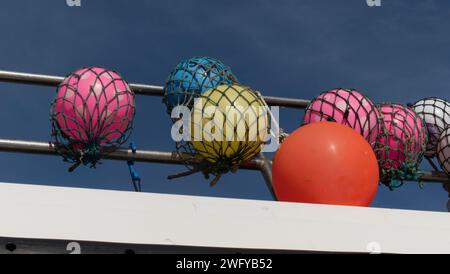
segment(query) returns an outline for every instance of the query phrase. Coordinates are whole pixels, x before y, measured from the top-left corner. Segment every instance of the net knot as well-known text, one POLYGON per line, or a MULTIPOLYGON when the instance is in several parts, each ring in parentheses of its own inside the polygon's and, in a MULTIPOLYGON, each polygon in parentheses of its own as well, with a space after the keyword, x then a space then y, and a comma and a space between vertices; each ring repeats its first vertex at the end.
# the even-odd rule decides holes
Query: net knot
POLYGON ((92 168, 96 168, 96 167, 99 162, 101 158, 100 146, 99 146, 98 142, 89 142, 85 144, 77 144, 83 148, 79 148, 75 149, 72 153, 72 157, 70 158, 74 159, 74 164, 69 168, 69 172, 72 172, 78 167, 82 164, 84 165, 88 165, 92 168))

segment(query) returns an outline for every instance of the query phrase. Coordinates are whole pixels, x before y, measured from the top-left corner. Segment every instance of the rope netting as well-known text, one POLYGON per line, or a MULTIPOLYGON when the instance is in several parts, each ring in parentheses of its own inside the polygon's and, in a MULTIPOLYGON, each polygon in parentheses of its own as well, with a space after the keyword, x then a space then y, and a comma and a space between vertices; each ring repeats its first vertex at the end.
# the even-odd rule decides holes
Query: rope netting
POLYGON ((374 146, 379 129, 379 115, 378 110, 371 100, 359 92, 353 89, 335 89, 323 93, 311 101, 306 110, 303 122, 303 125, 321 121, 333 121, 350 127, 359 133, 373 146, 374 146))
POLYGON ((193 172, 201 171, 208 179, 210 174, 216 178, 212 181, 213 186, 222 175, 230 171, 236 173, 240 164, 252 158, 260 152, 270 133, 270 118, 268 106, 260 95, 247 87, 239 85, 221 85, 204 93, 196 100, 191 113, 191 121, 190 125, 191 140, 187 142, 177 142, 177 150, 182 159, 187 155, 193 155, 200 160, 198 164, 191 167, 187 165, 193 172))
POLYGON ((450 128, 448 127, 444 130, 443 130, 438 140, 437 151, 437 157, 439 162, 442 169, 447 175, 448 176, 450 176, 450 128))
POLYGON ((193 58, 180 62, 170 74, 166 82, 164 93, 163 102, 166 104, 168 113, 170 114, 173 108, 180 105, 188 106, 190 109, 192 106, 195 98, 206 91, 219 85, 224 84, 230 85, 239 82, 232 72, 230 68, 218 60, 210 57, 193 57, 193 58))
POLYGON ((446 127, 450 125, 450 103, 442 99, 432 97, 421 100, 412 105, 412 109, 423 119, 426 125, 428 132, 428 142, 425 154, 425 156, 429 157, 433 157, 436 155, 436 151, 440 135, 446 127))
MULTIPOLYGON (((169 76, 164 89, 164 102, 171 115, 176 106, 188 107, 190 122, 179 129, 181 134, 188 132, 189 139, 176 140, 176 151, 190 171, 170 177, 175 178, 201 171, 207 178, 212 174, 215 178, 212 184, 216 183, 224 173, 237 171, 241 164, 258 154, 267 140, 268 135, 274 136, 281 141, 287 136, 281 132, 271 132, 270 124, 273 117, 261 94, 237 83, 237 79, 228 67, 216 59, 205 57, 194 57, 178 64, 169 76)), ((433 146, 437 144, 436 132, 441 132, 450 120, 449 110, 450 104, 436 98, 427 98, 416 103, 413 107, 419 114, 415 114, 413 110, 396 104, 382 104, 377 107, 371 100, 356 90, 339 88, 322 93, 310 103, 306 110, 303 124, 321 121, 333 121, 351 127, 366 139, 374 149, 379 161, 381 181, 389 186, 394 187, 404 180, 420 180, 421 173, 417 167, 424 155, 427 142, 427 130, 422 118, 427 122, 431 142, 426 151, 430 153, 433 146)), ((116 72, 97 67, 81 69, 67 76, 58 88, 57 95, 51 107, 52 139, 56 149, 66 161, 73 163, 71 171, 81 164, 95 167, 103 154, 111 153, 125 143, 131 132, 135 112, 134 95, 127 83, 116 72)), ((133 166, 131 162, 130 168, 134 183, 140 179, 137 173, 133 176, 133 166)), ((181 115, 172 119, 174 123, 186 118, 181 115)))
MULTIPOLYGON (((229 87, 239 83, 229 67, 216 59, 208 57, 194 57, 187 60, 180 62, 170 74, 166 82, 163 101, 166 105, 168 113, 176 115, 172 119, 175 124, 186 115, 190 115, 193 122, 180 128, 180 134, 189 130, 188 137, 194 137, 191 129, 198 129, 203 127, 203 123, 208 124, 213 129, 214 133, 201 135, 200 140, 194 141, 183 139, 176 142, 176 149, 178 154, 190 171, 168 177, 175 178, 188 175, 197 172, 202 172, 207 179, 212 174, 215 178, 212 184, 218 181, 221 175, 229 171, 236 172, 240 163, 252 157, 260 151, 260 147, 250 142, 232 140, 226 141, 206 141, 202 138, 209 139, 211 134, 218 136, 225 133, 219 124, 212 125, 208 122, 208 118, 203 117, 197 124, 193 121, 195 116, 213 113, 203 113, 204 108, 217 107, 212 119, 213 123, 222 118, 224 124, 227 120, 227 112, 225 105, 230 107, 241 106, 238 111, 248 111, 250 105, 258 104, 267 106, 261 97, 246 87, 237 92, 238 88, 231 90, 225 95, 226 90, 216 90, 220 86, 229 87), (176 112, 172 113, 176 106, 186 106, 189 110, 189 114, 176 112), (199 103, 195 103, 197 99, 204 103, 204 107, 199 103), (191 157, 195 158, 194 165, 191 157), (195 104, 197 111, 193 110, 195 104), (222 95, 217 95, 218 91, 222 95), (216 99, 216 104, 212 103, 216 99)), ((244 129, 239 125, 240 130, 228 129, 227 134, 234 133, 239 134, 253 128, 254 124, 244 123, 244 129)), ((236 136, 240 139, 246 136, 236 136)), ((253 119, 256 113, 252 113, 253 119)), ((237 120, 245 120, 241 117, 237 120)))
POLYGON ((95 166, 99 162, 101 155, 115 150, 125 143, 131 133, 135 112, 134 95, 126 81, 121 78, 119 74, 113 71, 98 67, 81 69, 67 76, 58 88, 56 97, 51 107, 52 140, 55 145, 56 151, 63 156, 64 160, 73 163, 70 172, 81 164, 95 166))
POLYGON ((388 186, 392 189, 401 186, 404 180, 415 180, 420 181, 421 173, 418 166, 421 161, 426 148, 427 140, 427 133, 426 128, 421 118, 411 109, 398 104, 391 104, 385 103, 378 106, 381 117, 381 128, 377 138, 374 150, 378 158, 380 170, 380 179, 382 183, 388 186))

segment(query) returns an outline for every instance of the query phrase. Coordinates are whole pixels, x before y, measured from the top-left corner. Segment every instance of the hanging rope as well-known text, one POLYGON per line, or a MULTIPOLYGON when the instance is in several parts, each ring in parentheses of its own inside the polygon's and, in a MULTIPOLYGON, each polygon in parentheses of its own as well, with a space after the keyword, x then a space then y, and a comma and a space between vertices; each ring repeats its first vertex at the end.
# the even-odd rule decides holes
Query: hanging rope
MULTIPOLYGON (((128 160, 127 163, 131 177, 134 189, 137 192, 141 192, 141 179, 135 168, 135 162, 131 160, 128 160)), ((129 147, 132 151, 133 154, 135 154, 137 150, 136 145, 132 142, 131 142, 129 147)))

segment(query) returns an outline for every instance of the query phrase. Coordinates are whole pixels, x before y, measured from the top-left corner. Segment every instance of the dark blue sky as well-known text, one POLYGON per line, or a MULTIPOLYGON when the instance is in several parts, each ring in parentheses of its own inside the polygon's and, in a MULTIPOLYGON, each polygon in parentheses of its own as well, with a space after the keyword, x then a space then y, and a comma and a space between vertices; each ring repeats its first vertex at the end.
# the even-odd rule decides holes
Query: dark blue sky
MULTIPOLYGON (((216 57, 230 66, 241 82, 270 95, 311 99, 323 91, 337 87, 346 87, 359 89, 376 102, 388 101, 403 103, 413 102, 423 97, 434 96, 449 99, 450 81, 450 2, 443 0, 382 0, 383 7, 369 8, 364 0, 281 0, 277 1, 197 0, 132 1, 82 0, 82 7, 69 9, 64 0, 9 0, 3 1, 0 10, 0 24, 2 31, 0 43, 0 69, 60 75, 65 75, 82 66, 100 65, 119 71, 128 81, 162 85, 170 71, 181 59, 202 55, 216 57)), ((129 174, 125 163, 106 161, 98 169, 80 168, 72 175, 67 172, 68 165, 58 157, 21 155, 0 153, 0 181, 123 190, 131 190, 129 174)), ((0 102, 1 138, 49 141, 49 107, 55 92, 55 88, 17 85, 0 83, 2 98, 0 102)), ((214 189, 199 175, 172 182, 166 180, 166 176, 184 169, 180 166, 138 164, 137 168, 144 180, 143 191, 256 199, 271 199, 261 176, 258 172, 242 171, 235 175, 226 175, 214 189)), ((172 150, 174 145, 170 137, 170 122, 160 98, 138 96, 135 129, 131 139, 142 149, 172 150)), ((447 195, 439 184, 428 184, 421 190, 416 183, 407 183, 404 187, 392 192, 381 186, 373 206, 426 210, 446 211, 447 195)), ((301 122, 303 110, 281 110, 281 124, 286 131, 293 131, 301 122)))

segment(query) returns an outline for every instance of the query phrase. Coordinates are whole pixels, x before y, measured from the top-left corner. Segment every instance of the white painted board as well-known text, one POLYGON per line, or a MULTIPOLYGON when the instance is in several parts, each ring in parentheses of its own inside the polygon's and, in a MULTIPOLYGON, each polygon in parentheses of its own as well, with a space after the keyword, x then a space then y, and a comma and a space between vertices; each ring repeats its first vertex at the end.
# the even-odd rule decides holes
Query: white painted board
POLYGON ((361 252, 380 251, 384 253, 450 253, 450 217, 449 213, 319 205, 202 197, 83 189, 0 183, 0 237, 40 239, 86 241, 117 243, 225 248, 233 248, 333 252, 361 252))

